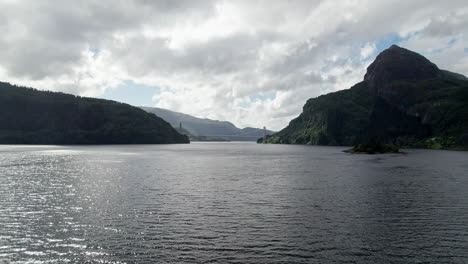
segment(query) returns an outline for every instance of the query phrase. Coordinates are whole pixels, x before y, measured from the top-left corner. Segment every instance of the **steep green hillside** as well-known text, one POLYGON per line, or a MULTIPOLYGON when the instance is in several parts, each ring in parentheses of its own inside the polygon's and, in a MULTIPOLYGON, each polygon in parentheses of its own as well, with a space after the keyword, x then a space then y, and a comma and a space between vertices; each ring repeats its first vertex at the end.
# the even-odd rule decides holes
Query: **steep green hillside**
POLYGON ((468 79, 462 75, 438 69, 437 66, 418 54, 396 46, 393 46, 381 53, 369 67, 363 82, 357 84, 349 89, 309 99, 303 109, 303 113, 297 118, 291 121, 286 128, 270 137, 258 141, 264 143, 273 143, 327 145, 352 145, 369 141, 388 142, 405 147, 443 148, 452 149, 468 149, 468 79))
POLYGON ((337 92, 311 99, 309 99, 303 108, 303 113, 298 117, 290 122, 288 127, 268 138, 266 143, 301 144, 324 145, 351 145, 357 142, 361 133, 368 124, 371 108, 373 104, 373 98, 369 89, 363 81, 350 89, 337 92))
POLYGON ((10 84, 1 82, 0 87, 0 144, 133 144, 188 143, 188 138, 180 134, 166 122, 160 118, 135 107, 125 104, 106 100, 81 97, 60 93, 40 91, 28 88, 14 86, 10 84))

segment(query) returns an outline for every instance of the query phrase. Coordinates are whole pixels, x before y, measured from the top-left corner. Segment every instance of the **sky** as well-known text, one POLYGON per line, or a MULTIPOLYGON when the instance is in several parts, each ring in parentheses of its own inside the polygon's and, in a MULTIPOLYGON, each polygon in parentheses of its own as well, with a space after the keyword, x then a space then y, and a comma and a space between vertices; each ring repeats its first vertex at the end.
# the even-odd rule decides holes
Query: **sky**
POLYGON ((223 1, 219 0, 97 0, 93 1, 33 0, 0 0, 0 80, 44 90, 60 91, 77 95, 111 99, 135 105, 160 107, 205 118, 230 121, 240 127, 266 127, 272 130, 280 130, 300 114, 307 99, 347 88, 362 80, 367 67, 381 51, 394 44, 419 52, 444 69, 468 75, 468 5, 467 1, 413 0, 409 1, 345 0, 330 1, 322 0, 261 1, 249 0, 223 1))

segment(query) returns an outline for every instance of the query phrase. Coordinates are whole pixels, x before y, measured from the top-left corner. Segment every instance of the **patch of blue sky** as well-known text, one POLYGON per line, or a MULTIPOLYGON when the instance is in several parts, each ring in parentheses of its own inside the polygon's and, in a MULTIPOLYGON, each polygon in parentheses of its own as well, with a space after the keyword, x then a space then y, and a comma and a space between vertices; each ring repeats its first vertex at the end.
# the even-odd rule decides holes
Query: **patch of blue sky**
POLYGON ((424 55, 433 54, 438 54, 442 53, 446 50, 453 47, 457 42, 460 39, 454 38, 450 40, 445 44, 445 46, 433 49, 428 52, 420 52, 424 55))
POLYGON ((468 54, 468 48, 464 48, 464 52, 467 52, 468 54))
POLYGON ((254 95, 249 96, 249 100, 252 102, 259 101, 274 100, 276 97, 276 92, 271 92, 267 93, 261 93, 254 95))
MULTIPOLYGON (((403 41, 408 39, 415 35, 413 34, 403 38, 399 34, 395 33, 390 33, 385 36, 379 40, 369 42, 374 42, 377 49, 364 60, 369 61, 373 61, 376 55, 393 45, 399 45, 403 41)), ((360 55, 361 49, 364 48, 367 42, 357 43, 353 47, 355 53, 351 57, 339 58, 330 59, 329 63, 325 63, 324 65, 320 67, 320 72, 327 72, 335 68, 336 65, 345 64, 351 61, 361 61, 362 59, 360 55)))
POLYGON ((260 93, 253 95, 248 96, 246 99, 241 101, 238 105, 243 108, 247 108, 251 106, 253 102, 261 101, 261 102, 269 100, 274 100, 276 97, 276 92, 269 92, 267 93, 260 93))
POLYGON ((152 99, 154 95, 160 93, 160 87, 141 85, 143 84, 138 84, 130 80, 128 80, 118 87, 107 89, 103 95, 99 96, 101 98, 112 100, 125 103, 136 106, 153 106, 154 102, 152 99))
POLYGON ((251 102, 247 100, 244 100, 242 101, 237 105, 243 108, 248 108, 251 104, 251 102))
POLYGON ((93 54, 93 57, 97 56, 100 52, 101 50, 98 48, 89 48, 89 52, 90 50, 93 54))
POLYGON ((451 48, 458 40, 457 38, 452 38, 454 39, 451 39, 448 43, 448 44, 451 48))
POLYGON ((393 45, 399 45, 402 41, 406 40, 411 37, 412 36, 410 36, 403 38, 398 34, 396 33, 391 33, 386 36, 378 41, 377 40, 376 47, 376 52, 374 53, 378 54, 384 50, 388 48, 393 45))
POLYGON ((419 32, 415 32, 407 35, 408 36, 403 37, 399 34, 395 32, 393 32, 388 34, 379 40, 376 41, 376 50, 374 51, 373 56, 369 56, 368 60, 374 60, 374 57, 375 56, 383 51, 387 49, 393 45, 397 45, 400 46, 402 42, 406 41, 415 36, 419 34, 419 32))

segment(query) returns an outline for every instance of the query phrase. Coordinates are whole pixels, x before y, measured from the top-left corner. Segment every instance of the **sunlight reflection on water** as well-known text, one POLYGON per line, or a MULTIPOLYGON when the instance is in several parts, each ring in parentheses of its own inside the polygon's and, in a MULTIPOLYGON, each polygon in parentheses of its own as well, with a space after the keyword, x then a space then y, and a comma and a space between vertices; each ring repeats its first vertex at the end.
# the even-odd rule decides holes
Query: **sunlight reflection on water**
POLYGON ((301 146, 261 145, 246 143, 193 143, 189 145, 82 146, 0 146, 0 259, 17 263, 308 263, 340 262, 381 263, 422 262, 467 263, 468 227, 468 178, 466 172, 468 156, 467 152, 412 150, 406 155, 352 155, 341 152, 342 148, 301 146))

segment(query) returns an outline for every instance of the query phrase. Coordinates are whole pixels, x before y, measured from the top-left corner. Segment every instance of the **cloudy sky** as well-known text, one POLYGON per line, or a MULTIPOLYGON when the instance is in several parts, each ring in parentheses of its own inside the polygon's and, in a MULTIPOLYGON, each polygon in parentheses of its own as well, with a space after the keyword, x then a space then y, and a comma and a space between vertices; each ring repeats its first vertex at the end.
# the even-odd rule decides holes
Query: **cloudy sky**
POLYGON ((468 5, 467 1, 414 0, 394 1, 356 0, 324 1, 320 0, 276 1, 154 0, 111 0, 79 1, 47 0, 0 0, 0 80, 47 90, 61 91, 78 95, 108 98, 136 105, 156 106, 212 119, 228 120, 241 127, 253 126, 279 130, 299 114, 307 99, 322 94, 347 88, 362 79, 366 68, 380 51, 394 44, 422 53, 442 68, 468 75, 468 5))

